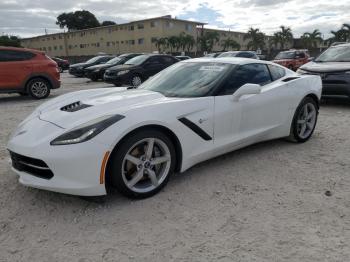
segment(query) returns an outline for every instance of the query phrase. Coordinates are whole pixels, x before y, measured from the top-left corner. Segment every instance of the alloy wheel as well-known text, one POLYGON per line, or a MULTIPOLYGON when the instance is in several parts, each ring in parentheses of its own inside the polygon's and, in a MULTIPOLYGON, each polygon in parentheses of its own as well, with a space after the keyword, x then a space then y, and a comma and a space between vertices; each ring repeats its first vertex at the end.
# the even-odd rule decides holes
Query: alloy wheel
POLYGON ((31 87, 31 91, 34 96, 38 98, 41 98, 46 96, 49 88, 48 87, 46 83, 41 81, 36 81, 38 82, 34 82, 31 87))
POLYGON ((299 113, 297 120, 297 130, 298 136, 302 139, 304 139, 310 136, 315 128, 317 116, 317 109, 316 109, 314 104, 310 103, 306 103, 302 108, 299 113))
POLYGON ((169 172, 171 165, 171 157, 169 148, 163 141, 157 138, 147 138, 139 141, 130 148, 124 157, 122 164, 122 177, 126 186, 132 191, 138 193, 147 193, 159 187, 169 174, 169 172))
POLYGON ((141 77, 137 76, 133 76, 132 81, 132 85, 135 87, 139 86, 142 82, 142 81, 141 77))

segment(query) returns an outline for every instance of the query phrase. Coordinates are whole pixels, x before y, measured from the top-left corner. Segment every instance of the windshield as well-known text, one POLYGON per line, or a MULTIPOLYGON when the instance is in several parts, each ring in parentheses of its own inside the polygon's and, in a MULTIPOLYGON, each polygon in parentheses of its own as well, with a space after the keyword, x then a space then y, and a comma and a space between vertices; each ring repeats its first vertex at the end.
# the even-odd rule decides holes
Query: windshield
POLYGON ((237 54, 237 52, 225 52, 227 53, 223 53, 218 56, 218 58, 225 57, 235 57, 237 54))
POLYGON ((139 65, 143 63, 143 62, 151 56, 148 55, 139 55, 141 56, 137 56, 127 61, 125 64, 130 65, 139 65))
POLYGON ((116 57, 112 59, 107 62, 106 64, 117 64, 121 59, 118 57, 116 57))
POLYGON ((101 58, 101 56, 97 56, 95 57, 94 57, 85 62, 86 63, 88 64, 93 63, 97 61, 101 58))
POLYGON ((289 52, 280 52, 275 58, 275 60, 290 59, 294 59, 295 57, 295 52, 293 51, 289 52))
POLYGON ((323 53, 316 59, 315 58, 315 62, 350 62, 350 46, 334 46, 336 47, 331 47, 328 49, 323 53))
POLYGON ((210 62, 212 63, 181 62, 173 65, 142 84, 139 88, 158 92, 168 97, 201 97, 210 93, 217 85, 229 70, 235 66, 231 64, 219 63, 210 62))

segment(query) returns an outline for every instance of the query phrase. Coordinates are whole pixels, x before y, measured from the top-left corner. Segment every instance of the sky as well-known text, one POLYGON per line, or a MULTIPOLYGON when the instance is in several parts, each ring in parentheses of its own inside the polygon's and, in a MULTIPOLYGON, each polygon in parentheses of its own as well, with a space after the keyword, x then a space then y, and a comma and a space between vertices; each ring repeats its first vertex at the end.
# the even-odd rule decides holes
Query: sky
POLYGON ((99 21, 110 20, 120 23, 165 15, 171 15, 178 18, 209 23, 206 27, 211 28, 229 29, 233 31, 245 32, 251 27, 258 28, 266 34, 271 34, 279 29, 280 24, 291 27, 295 38, 304 33, 319 29, 325 38, 330 37, 330 31, 339 29, 343 23, 350 23, 350 0, 227 0, 213 0, 209 1, 197 0, 0 0, 0 34, 17 35, 21 37, 29 37, 44 34, 46 30, 49 34, 63 31, 55 24, 57 16, 61 13, 85 9, 94 13, 99 21))

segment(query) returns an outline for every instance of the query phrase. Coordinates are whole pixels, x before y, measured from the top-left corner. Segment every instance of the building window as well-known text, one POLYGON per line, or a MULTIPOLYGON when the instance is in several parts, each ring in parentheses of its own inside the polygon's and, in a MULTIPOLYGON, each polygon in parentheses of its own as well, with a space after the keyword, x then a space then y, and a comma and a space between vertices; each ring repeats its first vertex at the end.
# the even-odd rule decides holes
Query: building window
POLYGON ((130 40, 127 42, 131 45, 134 45, 135 44, 135 40, 130 40))
POLYGON ((46 47, 43 47, 43 50, 46 51, 46 47))
POLYGON ((186 24, 185 27, 186 31, 192 31, 192 25, 190 24, 186 24))
POLYGON ((96 46, 99 47, 100 47, 100 43, 96 43, 96 46))
POLYGON ((59 46, 60 50, 63 50, 63 46, 61 45, 59 46))
POLYGON ((157 41, 159 39, 156 37, 152 37, 151 39, 151 43, 153 43, 157 41))
POLYGON ((57 46, 54 46, 54 50, 57 50, 57 46))
POLYGON ((166 28, 173 28, 173 25, 175 25, 171 22, 167 21, 166 24, 166 28))
POLYGON ((110 42, 106 42, 106 46, 109 47, 110 46, 110 42))
POLYGON ((71 45, 69 45, 69 49, 72 49, 74 47, 71 45))
POLYGON ((49 39, 51 38, 47 38, 47 41, 51 40, 49 39))
POLYGON ((121 44, 124 44, 124 41, 121 41, 121 44))
POLYGON ((144 24, 138 24, 137 27, 139 29, 144 29, 144 24))
POLYGON ((158 24, 157 21, 151 21, 151 27, 157 27, 158 24))
POLYGON ((132 25, 130 26, 129 27, 129 31, 133 31, 134 30, 134 26, 132 25))
POLYGON ((53 40, 56 40, 56 37, 53 37, 53 40))
POLYGON ((48 47, 48 50, 51 51, 53 49, 50 47, 48 47))
POLYGON ((144 38, 140 38, 139 40, 138 38, 138 44, 144 44, 144 38))

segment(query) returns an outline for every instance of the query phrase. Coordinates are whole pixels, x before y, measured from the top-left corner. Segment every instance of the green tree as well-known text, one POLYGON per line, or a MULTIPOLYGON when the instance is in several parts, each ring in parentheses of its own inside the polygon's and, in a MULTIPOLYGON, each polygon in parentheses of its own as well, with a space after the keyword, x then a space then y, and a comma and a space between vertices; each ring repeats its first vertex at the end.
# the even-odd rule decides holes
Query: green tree
POLYGON ((252 50, 263 49, 265 46, 265 34, 260 31, 261 30, 257 28, 255 29, 251 27, 247 33, 244 37, 244 40, 250 39, 249 43, 248 41, 247 47, 250 51, 251 48, 252 50))
POLYGON ((2 35, 1 37, 0 35, 0 46, 6 46, 17 47, 21 47, 20 41, 19 37, 15 36, 2 35))
POLYGON ((188 35, 188 34, 184 36, 185 49, 186 49, 188 53, 192 50, 194 46, 196 41, 195 40, 193 36, 192 35, 188 35))
POLYGON ((311 32, 305 32, 301 37, 302 42, 305 47, 308 48, 316 48, 318 43, 322 42, 323 40, 321 37, 321 32, 317 29, 314 30, 314 31, 310 33, 311 32))
POLYGON ((167 39, 165 38, 155 38, 157 39, 153 39, 152 41, 155 45, 158 50, 159 54, 160 53, 162 52, 162 48, 163 50, 167 45, 167 39))
POLYGON ((170 51, 172 54, 174 47, 175 49, 179 40, 177 36, 171 36, 169 37, 168 37, 166 42, 167 42, 166 44, 169 49, 170 47, 170 51))
POLYGON ((101 24, 101 26, 106 26, 115 25, 117 24, 113 21, 103 21, 101 24))
POLYGON ((221 44, 222 48, 223 46, 223 51, 226 51, 227 48, 234 50, 240 50, 241 47, 239 43, 234 40, 230 38, 226 38, 228 39, 223 40, 221 44))
POLYGON ((291 43, 293 40, 293 36, 291 28, 287 27, 283 26, 280 26, 280 31, 274 33, 273 38, 272 36, 271 42, 277 47, 279 43, 281 49, 283 50, 285 48, 286 44, 291 43))
POLYGON ((80 11, 78 11, 60 14, 57 18, 56 24, 60 26, 60 28, 62 28, 67 27, 69 31, 70 30, 78 30, 96 27, 100 27, 100 24, 95 15, 88 11, 84 10, 80 11))
POLYGON ((207 32, 203 35, 199 37, 198 36, 197 42, 199 45, 201 50, 204 51, 211 52, 215 44, 219 42, 220 41, 220 37, 218 32, 214 31, 211 31, 207 32))

